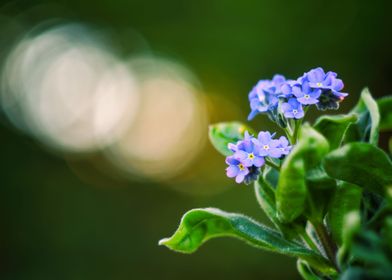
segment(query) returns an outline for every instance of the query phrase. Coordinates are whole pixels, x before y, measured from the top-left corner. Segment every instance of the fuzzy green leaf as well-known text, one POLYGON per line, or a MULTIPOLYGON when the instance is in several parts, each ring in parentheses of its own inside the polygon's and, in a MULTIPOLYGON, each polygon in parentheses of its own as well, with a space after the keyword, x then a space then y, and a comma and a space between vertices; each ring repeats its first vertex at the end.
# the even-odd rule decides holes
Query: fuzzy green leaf
POLYGON ((329 212, 327 218, 328 224, 330 228, 333 239, 340 245, 342 244, 343 228, 344 228, 345 218, 347 214, 353 211, 359 211, 361 200, 362 193, 362 189, 356 185, 341 181, 340 181, 329 207, 329 212))
POLYGON ((281 223, 277 215, 275 196, 275 191, 271 185, 262 177, 261 175, 254 185, 256 198, 263 211, 275 226, 278 230, 279 229, 286 238, 291 239, 297 235, 294 229, 288 225, 281 223))
POLYGON ((384 131, 387 130, 392 130, 392 96, 388 96, 377 100, 378 108, 379 106, 380 116, 380 130, 384 131))
POLYGON ((326 156, 324 163, 324 167, 329 176, 341 180, 360 186, 379 194, 384 195, 385 187, 392 184, 392 164, 386 153, 380 149, 368 143, 351 143, 333 151, 326 156))
POLYGON ((276 193, 278 217, 283 223, 288 223, 292 222, 303 213, 305 209, 305 205, 307 194, 307 189, 305 181, 305 168, 303 159, 299 157, 296 157, 294 153, 291 154, 295 156, 288 157, 282 167, 277 189, 276 193))
POLYGON ((255 247, 269 251, 283 254, 299 258, 304 260, 321 271, 332 274, 333 270, 322 256, 308 249, 297 243, 283 239, 280 234, 266 227, 243 215, 224 212, 218 209, 212 208, 205 209, 195 209, 191 210, 184 215, 178 229, 171 237, 160 240, 159 244, 164 245, 173 250, 184 253, 192 253, 198 249, 203 243, 210 239, 218 237, 232 237, 240 239, 255 247))
POLYGON ((252 134, 253 130, 244 124, 239 122, 222 122, 224 123, 219 123, 209 126, 209 138, 212 144, 216 149, 220 153, 225 156, 229 156, 233 153, 228 149, 227 145, 230 143, 235 143, 240 140, 243 139, 245 131, 247 131, 252 134))
POLYGON ((327 140, 317 131, 308 125, 303 125, 301 132, 300 137, 298 142, 285 160, 282 166, 276 194, 277 207, 279 219, 285 223, 289 223, 293 221, 304 212, 306 205, 306 200, 308 193, 306 182, 307 175, 306 171, 310 172, 309 176, 314 177, 315 172, 311 171, 318 169, 325 154, 327 154, 329 150, 329 145, 327 140))
POLYGON ((350 127, 347 133, 347 137, 346 142, 354 142, 359 141, 364 142, 368 142, 374 145, 377 145, 379 136, 380 114, 379 109, 377 103, 373 98, 366 87, 361 93, 360 100, 351 112, 358 114, 358 120, 356 124, 351 126, 350 127))
POLYGON ((318 280, 322 279, 320 278, 312 272, 308 265, 304 261, 300 260, 297 260, 297 270, 304 280, 318 280))
POLYGON ((330 150, 337 148, 341 145, 347 130, 350 125, 358 120, 357 114, 352 113, 347 115, 333 115, 335 116, 324 115, 317 119, 313 127, 322 134, 328 141, 330 145, 330 150))

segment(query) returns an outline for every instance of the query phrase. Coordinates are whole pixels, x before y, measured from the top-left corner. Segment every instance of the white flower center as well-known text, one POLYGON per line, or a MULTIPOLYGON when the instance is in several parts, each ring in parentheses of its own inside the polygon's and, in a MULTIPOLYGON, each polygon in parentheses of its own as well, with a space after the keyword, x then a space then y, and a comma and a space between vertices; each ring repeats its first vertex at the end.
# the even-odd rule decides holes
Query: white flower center
POLYGON ((323 86, 322 85, 322 83, 318 82, 316 85, 319 87, 323 86))
POLYGON ((297 114, 298 112, 298 110, 294 109, 293 108, 293 112, 292 110, 293 114, 297 114))
POLYGON ((264 150, 268 150, 269 149, 269 145, 264 145, 263 148, 264 150))
POLYGON ((306 94, 304 96, 305 99, 309 99, 310 97, 310 95, 306 94))

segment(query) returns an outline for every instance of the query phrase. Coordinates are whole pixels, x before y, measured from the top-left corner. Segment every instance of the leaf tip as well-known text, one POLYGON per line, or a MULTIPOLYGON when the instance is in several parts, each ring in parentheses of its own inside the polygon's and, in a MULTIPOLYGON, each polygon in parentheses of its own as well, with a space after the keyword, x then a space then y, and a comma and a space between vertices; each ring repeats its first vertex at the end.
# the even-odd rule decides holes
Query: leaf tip
POLYGON ((164 238, 158 241, 158 243, 159 246, 163 246, 161 245, 167 246, 170 239, 168 238, 164 238))

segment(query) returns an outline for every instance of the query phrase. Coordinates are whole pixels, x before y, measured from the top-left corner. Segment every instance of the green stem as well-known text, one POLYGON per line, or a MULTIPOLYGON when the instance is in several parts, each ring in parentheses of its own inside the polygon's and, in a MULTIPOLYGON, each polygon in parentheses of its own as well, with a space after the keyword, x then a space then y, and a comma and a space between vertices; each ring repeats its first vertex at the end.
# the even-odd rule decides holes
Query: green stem
MULTIPOLYGON (((285 131, 287 136, 289 140, 292 145, 295 145, 298 139, 298 135, 304 118, 298 120, 292 119, 290 119, 287 124, 287 128, 285 128, 285 131), (290 124, 292 124, 293 128, 292 129, 290 124)), ((309 106, 305 106, 304 110, 304 114, 306 114, 309 109, 309 106)))
POLYGON ((291 145, 292 143, 293 145, 294 140, 291 130, 288 126, 287 128, 284 129, 287 137, 291 145))
POLYGON ((277 170, 278 171, 280 171, 280 166, 271 161, 267 160, 265 160, 265 164, 277 170))
POLYGON ((328 258, 337 270, 338 271, 340 270, 339 269, 336 262, 336 256, 337 248, 335 244, 332 240, 324 224, 319 222, 314 222, 313 225, 321 243, 322 243, 323 247, 328 258))
POLYGON ((295 123, 295 127, 293 135, 293 144, 292 142, 293 146, 297 141, 298 140, 298 136, 302 123, 303 119, 299 119, 301 120, 297 120, 299 121, 295 123))

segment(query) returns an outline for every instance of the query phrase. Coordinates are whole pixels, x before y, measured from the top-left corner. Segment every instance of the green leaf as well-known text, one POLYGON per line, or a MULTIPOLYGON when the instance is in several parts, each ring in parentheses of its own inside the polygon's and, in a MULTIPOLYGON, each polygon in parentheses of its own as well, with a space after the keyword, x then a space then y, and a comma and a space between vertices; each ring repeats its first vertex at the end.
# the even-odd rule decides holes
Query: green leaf
POLYGON ((378 142, 379 133, 380 115, 377 103, 373 98, 367 88, 362 91, 360 99, 358 103, 351 112, 358 114, 358 122, 350 127, 347 133, 347 142, 353 142, 357 141, 368 142, 376 146, 378 142))
MULTIPOLYGON (((315 223, 319 223, 324 220, 324 218, 328 211, 328 206, 332 198, 334 193, 334 189, 330 188, 324 189, 326 188, 320 188, 313 183, 307 182, 308 190, 308 194, 307 207, 305 210, 304 215, 308 218, 310 222, 315 223)), ((336 188, 336 183, 334 181, 333 188, 336 188)))
POLYGON ((324 115, 317 119, 313 127, 322 134, 323 134, 328 141, 330 145, 330 149, 332 150, 340 146, 346 134, 347 129, 350 125, 358 120, 357 114, 352 113, 347 115, 338 115, 332 116, 324 115))
POLYGON ((329 207, 329 212, 327 218, 328 224, 331 231, 332 236, 334 240, 338 245, 342 245, 343 231, 346 215, 353 211, 359 211, 360 207, 361 200, 362 194, 362 189, 356 185, 341 181, 340 181, 329 207))
POLYGON ((351 250, 354 237, 361 229, 361 217, 358 211, 353 211, 348 213, 343 217, 342 236, 342 244, 338 251, 337 255, 337 259, 339 266, 344 270, 347 266, 351 258, 351 250))
POLYGON ((275 191, 271 185, 260 175, 259 180, 254 183, 255 193, 256 198, 263 211, 275 226, 275 227, 281 231, 284 236, 288 239, 294 238, 297 234, 293 228, 289 226, 291 225, 282 224, 278 218, 277 214, 275 196, 275 191))
POLYGON ((308 125, 306 123, 302 128, 298 142, 285 160, 282 166, 276 194, 277 207, 279 219, 285 223, 290 223, 300 216, 305 210, 308 193, 306 181, 307 173, 319 168, 322 159, 329 150, 329 145, 327 140, 318 132, 308 125))
POLYGON ((379 194, 384 195, 385 187, 392 184, 392 164, 386 153, 380 149, 370 144, 364 143, 351 143, 329 153, 325 158, 324 163, 324 167, 329 176, 341 180, 360 186, 379 194))
POLYGON ((245 131, 248 131, 251 135, 253 132, 253 130, 244 124, 239 122, 222 122, 224 123, 219 123, 209 126, 209 137, 212 144, 216 149, 220 153, 225 156, 229 156, 233 153, 228 149, 227 145, 230 143, 235 143, 240 140, 243 139, 245 131))
POLYGON ((342 273, 341 277, 338 279, 343 280, 354 280, 365 279, 369 279, 369 276, 367 272, 364 268, 360 267, 353 266, 351 267, 350 267, 342 273))
POLYGON ((378 108, 379 106, 380 116, 380 130, 384 131, 387 130, 392 130, 392 96, 387 96, 377 100, 378 108))
POLYGON ((171 237, 160 240, 159 244, 164 245, 173 250, 184 253, 191 253, 195 251, 205 242, 210 239, 218 237, 232 237, 240 239, 255 247, 269 251, 284 254, 290 256, 297 257, 304 260, 321 271, 328 273, 333 273, 333 270, 323 257, 297 243, 283 239, 278 233, 266 227, 243 215, 227 213, 215 208, 208 208, 204 209, 195 209, 191 210, 184 215, 178 229, 171 237))
POLYGON ((323 135, 313 128, 308 124, 304 124, 301 129, 300 134, 299 140, 298 142, 293 150, 297 150, 297 154, 304 159, 305 166, 307 171, 315 168, 319 168, 322 159, 330 150, 328 141, 323 135))
POLYGON ((308 265, 304 261, 300 260, 297 260, 297 269, 300 275, 301 275, 304 280, 319 280, 323 278, 320 278, 312 272, 308 265))
POLYGON ((303 159, 299 157, 292 151, 292 152, 286 159, 281 169, 281 172, 276 193, 278 216, 279 220, 284 223, 288 223, 292 222, 302 214, 305 209, 305 205, 307 194, 307 189, 305 181, 305 168, 303 159))

